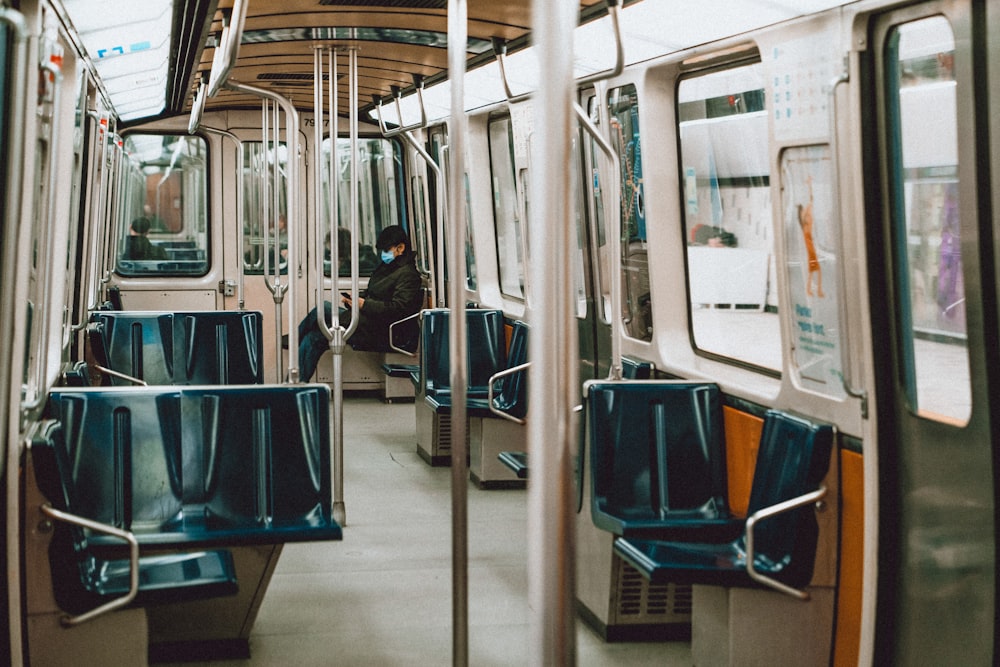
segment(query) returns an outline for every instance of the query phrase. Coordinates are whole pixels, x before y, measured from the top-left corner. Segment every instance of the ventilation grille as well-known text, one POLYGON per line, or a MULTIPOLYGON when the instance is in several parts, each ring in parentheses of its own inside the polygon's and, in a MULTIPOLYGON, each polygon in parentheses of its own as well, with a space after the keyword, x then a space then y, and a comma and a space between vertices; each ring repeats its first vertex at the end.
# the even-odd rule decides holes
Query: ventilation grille
POLYGON ((617 602, 617 614, 621 622, 630 623, 673 623, 689 621, 692 607, 692 586, 672 583, 653 585, 637 570, 616 556, 618 589, 617 602))
MULTIPOLYGON (((377 3, 380 7, 395 8, 424 9, 447 9, 447 0, 382 0, 377 3)), ((318 5, 325 6, 347 6, 351 7, 364 6, 371 8, 372 3, 371 0, 320 0, 318 5)))
MULTIPOLYGON (((453 440, 450 414, 435 414, 437 424, 436 437, 434 438, 432 456, 437 457, 450 455, 452 448, 452 444, 453 440)), ((468 451, 469 443, 470 429, 466 427, 466 451, 468 451)))

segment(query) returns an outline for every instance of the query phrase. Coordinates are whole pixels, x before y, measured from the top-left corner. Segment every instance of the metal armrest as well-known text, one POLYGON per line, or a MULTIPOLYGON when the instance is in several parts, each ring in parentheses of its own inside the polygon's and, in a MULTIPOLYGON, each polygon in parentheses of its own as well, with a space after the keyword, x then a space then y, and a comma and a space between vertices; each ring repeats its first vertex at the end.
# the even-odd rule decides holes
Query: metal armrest
POLYGON ((810 600, 808 592, 796 589, 757 571, 754 566, 755 553, 754 548, 754 527, 760 521, 797 508, 814 503, 825 497, 827 490, 824 485, 817 490, 757 511, 746 520, 745 536, 746 546, 746 567, 748 575, 754 580, 774 589, 802 600, 810 600))
POLYGON ((105 374, 123 379, 137 385, 148 386, 148 383, 140 379, 105 367, 95 363, 94 367, 101 372, 105 374))
POLYGON ((398 347, 393 342, 393 328, 397 325, 420 316, 420 311, 409 316, 394 322, 389 326, 389 344, 392 349, 409 357, 416 357, 417 354, 398 347))
POLYGON ((493 403, 494 397, 494 383, 510 375, 527 370, 530 366, 530 362, 526 362, 517 366, 502 370, 489 377, 487 403, 490 411, 501 417, 519 424, 526 423, 524 419, 520 419, 494 407, 493 403))
POLYGON ((114 536, 125 540, 129 546, 129 576, 130 586, 129 590, 125 595, 77 616, 64 615, 60 620, 61 624, 66 627, 71 627, 83 623, 103 614, 128 605, 136 596, 139 590, 139 544, 134 535, 130 532, 88 519, 55 509, 49 503, 41 506, 42 513, 51 518, 98 532, 114 536))

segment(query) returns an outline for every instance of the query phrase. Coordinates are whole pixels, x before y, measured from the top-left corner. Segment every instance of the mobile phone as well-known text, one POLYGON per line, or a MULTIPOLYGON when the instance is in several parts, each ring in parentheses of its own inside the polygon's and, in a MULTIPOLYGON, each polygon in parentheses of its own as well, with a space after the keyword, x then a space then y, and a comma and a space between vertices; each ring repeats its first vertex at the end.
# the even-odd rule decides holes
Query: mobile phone
POLYGON ((349 293, 341 291, 341 295, 349 300, 351 300, 351 296, 349 293))

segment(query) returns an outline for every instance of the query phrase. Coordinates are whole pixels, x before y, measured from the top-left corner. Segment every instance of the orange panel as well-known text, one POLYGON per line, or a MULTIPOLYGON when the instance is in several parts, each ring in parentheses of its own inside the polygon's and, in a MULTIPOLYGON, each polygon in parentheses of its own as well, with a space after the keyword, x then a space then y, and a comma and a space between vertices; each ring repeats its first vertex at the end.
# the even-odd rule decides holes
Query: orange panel
POLYGON ((746 517, 761 432, 763 427, 763 419, 754 416, 727 406, 723 407, 724 419, 729 505, 735 516, 746 517))
POLYGON ((840 456, 841 462, 841 534, 839 581, 834 665, 858 665, 861 624, 863 574, 863 537, 864 533, 863 480, 863 456, 850 451, 842 451, 840 456))

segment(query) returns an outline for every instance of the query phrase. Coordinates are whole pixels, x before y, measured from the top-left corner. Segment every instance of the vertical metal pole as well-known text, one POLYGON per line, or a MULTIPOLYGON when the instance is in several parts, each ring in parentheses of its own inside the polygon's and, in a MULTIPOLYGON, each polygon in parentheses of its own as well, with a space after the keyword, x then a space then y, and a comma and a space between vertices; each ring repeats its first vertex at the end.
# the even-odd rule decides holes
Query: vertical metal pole
MULTIPOLYGON (((0 6, 0 20, 9 26, 10 72, 8 94, 10 128, 18 128, 10 132, 7 155, 3 156, 9 166, 5 184, 6 210, 0 234, 2 238, 2 300, 7 307, 0 318, 1 334, 6 341, 15 340, 16 315, 14 305, 17 301, 16 259, 19 247, 16 240, 19 235, 24 175, 21 166, 25 148, 24 143, 27 90, 30 77, 26 74, 28 30, 24 16, 12 9, 0 6)), ((14 446, 19 431, 18 420, 10 418, 15 412, 8 407, 17 400, 13 385, 19 378, 20 364, 11 357, 12 346, 5 346, 3 363, 11 370, 0 389, 0 404, 4 408, 0 419, 0 429, 7 441, 6 459, 0 457, 0 476, 4 481, 4 491, 8 512, 20 506, 20 485, 11 481, 16 481, 22 452, 20 446, 14 446)), ((7 617, 6 627, 0 627, 0 631, 6 630, 10 664, 21 664, 24 659, 21 637, 22 618, 19 578, 16 574, 7 578, 10 585, 2 601, 7 617)), ((6 521, 6 559, 9 574, 19 572, 21 567, 21 539, 18 521, 6 521)))
POLYGON ((449 163, 449 228, 448 239, 449 257, 449 299, 451 310, 449 324, 452 449, 451 454, 453 629, 453 665, 468 665, 468 544, 467 489, 468 482, 466 434, 467 362, 466 322, 464 300, 465 280, 464 233, 466 226, 466 210, 462 202, 466 152, 467 122, 464 106, 464 82, 466 67, 467 33, 467 5, 465 0, 448 0, 448 60, 451 89, 451 107, 449 141, 452 148, 449 163))
POLYGON ((246 223, 244 219, 245 211, 245 189, 244 185, 245 151, 243 141, 237 138, 236 195, 237 238, 238 286, 237 290, 238 300, 238 310, 245 310, 245 297, 244 293, 245 281, 245 227, 246 223))
POLYGON ((529 264, 532 311, 532 363, 529 374, 531 412, 546 419, 529 419, 528 448, 533 473, 528 495, 528 572, 530 620, 530 665, 575 665, 575 622, 574 494, 571 470, 576 428, 572 408, 580 396, 574 354, 577 348, 572 308, 572 278, 570 262, 543 259, 562 256, 575 243, 572 233, 572 203, 568 180, 557 175, 570 173, 573 77, 571 47, 579 3, 569 0, 535 0, 533 7, 533 37, 540 68, 539 90, 534 100, 534 140, 532 144, 532 186, 534 199, 529 221, 530 246, 537 261, 529 264))
MULTIPOLYGON (((330 340, 334 363, 334 424, 332 461, 333 469, 333 487, 334 493, 332 513, 335 520, 343 526, 347 526, 344 493, 343 454, 343 353, 346 342, 346 332, 339 319, 339 308, 332 307, 338 303, 339 260, 341 250, 339 245, 339 173, 337 166, 337 151, 339 104, 336 73, 338 60, 336 49, 330 48, 330 87, 329 92, 331 127, 330 131, 331 145, 331 224, 331 278, 333 289, 331 293, 333 336, 330 340)), ((356 302, 357 291, 356 282, 352 281, 352 300, 356 302)), ((352 311, 352 331, 356 326, 353 320, 356 311, 352 311)), ((349 99, 349 108, 356 104, 356 100, 349 99)), ((350 242, 354 244, 354 233, 350 237, 350 242)), ((352 276, 354 271, 352 259, 352 276)), ((349 98, 351 94, 349 85, 349 98)))

